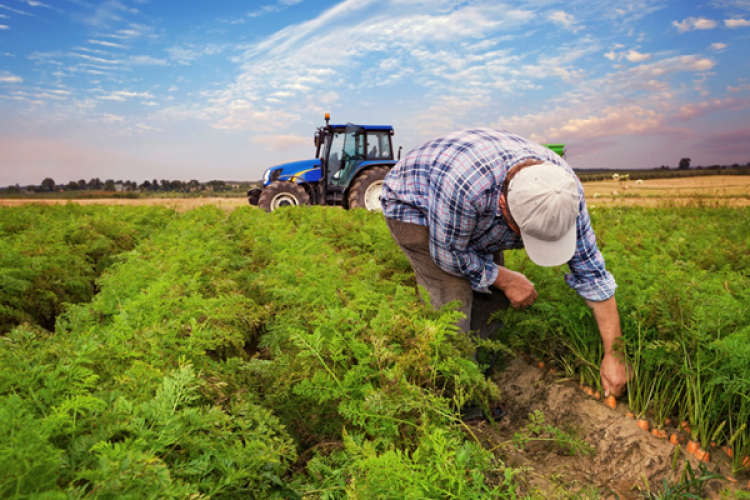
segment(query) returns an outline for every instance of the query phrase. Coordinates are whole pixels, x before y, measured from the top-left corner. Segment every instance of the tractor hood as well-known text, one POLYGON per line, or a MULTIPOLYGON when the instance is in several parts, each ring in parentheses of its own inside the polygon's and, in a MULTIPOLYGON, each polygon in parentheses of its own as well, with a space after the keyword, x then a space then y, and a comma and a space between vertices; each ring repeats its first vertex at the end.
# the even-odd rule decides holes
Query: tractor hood
POLYGON ((321 166, 321 159, 312 159, 310 160, 305 160, 292 162, 279 165, 267 169, 262 180, 265 186, 276 180, 289 180, 293 177, 308 171, 317 169, 319 170, 321 166))

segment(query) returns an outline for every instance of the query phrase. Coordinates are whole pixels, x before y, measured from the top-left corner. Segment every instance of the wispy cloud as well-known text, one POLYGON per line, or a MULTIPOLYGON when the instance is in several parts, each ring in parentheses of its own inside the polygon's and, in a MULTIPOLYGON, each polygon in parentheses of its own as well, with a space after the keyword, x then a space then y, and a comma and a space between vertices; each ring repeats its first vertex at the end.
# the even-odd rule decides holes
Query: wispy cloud
POLYGON ((22 83, 23 79, 16 75, 10 73, 6 71, 0 71, 0 83, 22 83))
POLYGON ((40 7, 48 9, 55 11, 59 13, 63 13, 64 11, 54 6, 49 5, 35 0, 18 0, 32 7, 40 7))
POLYGON ((728 46, 727 44, 721 43, 712 43, 709 49, 719 51, 727 48, 728 46))
POLYGON ((223 49, 222 46, 214 44, 209 44, 202 47, 196 47, 191 45, 187 46, 177 46, 171 47, 166 50, 170 58, 171 59, 182 65, 188 65, 193 61, 207 55, 212 55, 220 53, 223 49))
POLYGON ((117 0, 106 0, 95 8, 94 13, 82 18, 83 22, 92 26, 102 28, 108 28, 112 23, 125 21, 125 15, 139 13, 138 9, 129 7, 117 0))
POLYGON ((0 29, 6 30, 9 29, 9 26, 5 25, 0 25, 0 29))
POLYGON ((149 26, 138 24, 130 24, 127 29, 120 29, 110 33, 99 35, 100 37, 117 39, 122 40, 126 40, 140 38, 149 38, 154 39, 159 37, 154 32, 153 28, 149 26))
POLYGON ((89 40, 89 43, 93 44, 98 45, 115 48, 127 48, 129 47, 123 45, 112 42, 96 40, 89 40))
POLYGON ((552 22, 561 26, 567 30, 576 33, 584 28, 575 18, 572 14, 559 10, 551 13, 548 17, 552 22))
POLYGON ((733 28, 744 27, 750 26, 750 21, 745 19, 728 19, 726 20, 725 21, 725 26, 729 28, 733 28))
POLYGON ((114 91, 102 96, 98 96, 97 99, 101 100, 118 101, 125 101, 131 98, 136 97, 140 97, 146 99, 153 99, 154 96, 149 92, 142 92, 120 91, 114 91))
POLYGON ((33 15, 27 12, 12 8, 2 4, 0 4, 0 9, 6 10, 17 14, 22 15, 32 16, 33 15))
POLYGON ((743 100, 739 101, 731 97, 723 99, 717 99, 715 98, 696 103, 688 103, 681 107, 677 113, 675 113, 674 118, 681 120, 710 115, 720 112, 730 110, 740 110, 748 107, 748 100, 743 100))
POLYGON ((681 22, 673 21, 672 25, 676 27, 679 33, 682 33, 695 30, 706 30, 715 28, 717 25, 716 21, 711 20, 702 17, 698 18, 690 17, 681 22))
POLYGON ((139 55, 137 56, 129 56, 125 62, 130 65, 141 66, 164 66, 168 65, 167 61, 163 59, 156 58, 149 55, 139 55))
POLYGON ((651 59, 651 54, 646 54, 640 53, 635 50, 629 50, 624 56, 628 61, 638 63, 646 61, 651 59))

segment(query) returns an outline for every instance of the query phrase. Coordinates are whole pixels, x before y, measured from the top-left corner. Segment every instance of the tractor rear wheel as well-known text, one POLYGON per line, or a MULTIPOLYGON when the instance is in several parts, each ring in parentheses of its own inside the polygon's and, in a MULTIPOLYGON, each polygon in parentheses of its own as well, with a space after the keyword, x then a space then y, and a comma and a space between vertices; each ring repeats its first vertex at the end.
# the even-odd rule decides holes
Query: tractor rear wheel
POLYGON ((287 181, 275 181, 262 190, 258 203, 259 207, 268 212, 271 212, 283 206, 291 206, 310 205, 310 197, 303 187, 293 182, 287 181))
POLYGON ((380 199, 382 191, 384 179, 390 170, 387 166, 370 168, 359 174, 353 183, 348 196, 349 209, 360 208, 364 208, 371 211, 382 211, 380 199))

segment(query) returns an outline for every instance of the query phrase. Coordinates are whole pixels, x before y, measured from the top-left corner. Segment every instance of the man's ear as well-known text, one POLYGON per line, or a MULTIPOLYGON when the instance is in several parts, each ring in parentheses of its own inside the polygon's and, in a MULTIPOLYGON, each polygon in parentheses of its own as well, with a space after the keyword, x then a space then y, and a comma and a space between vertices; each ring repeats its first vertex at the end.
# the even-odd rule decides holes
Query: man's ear
POLYGON ((507 201, 504 195, 502 194, 501 193, 498 199, 498 203, 501 210, 505 219, 508 220, 508 216, 507 201))

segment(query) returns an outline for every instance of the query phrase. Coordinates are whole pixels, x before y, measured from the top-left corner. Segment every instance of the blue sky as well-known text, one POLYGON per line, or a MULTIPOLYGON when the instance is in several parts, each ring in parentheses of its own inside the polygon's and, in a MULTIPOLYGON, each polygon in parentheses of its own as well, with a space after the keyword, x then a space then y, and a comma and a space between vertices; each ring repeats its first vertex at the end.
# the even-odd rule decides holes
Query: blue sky
POLYGON ((750 163, 750 0, 599 0, 595 1, 377 0, 159 1, 137 0, 0 0, 0 185, 40 183, 46 176, 61 182, 95 177, 141 181, 145 179, 257 180, 267 166, 313 156, 313 129, 323 123, 323 114, 330 111, 334 122, 394 125, 396 143, 407 151, 427 140, 461 128, 488 127, 510 130, 540 142, 568 143, 568 162, 575 168, 651 168, 667 164, 674 168, 684 155, 695 165, 750 163))

